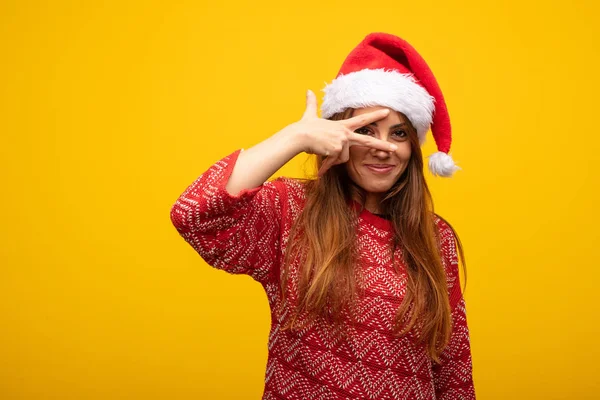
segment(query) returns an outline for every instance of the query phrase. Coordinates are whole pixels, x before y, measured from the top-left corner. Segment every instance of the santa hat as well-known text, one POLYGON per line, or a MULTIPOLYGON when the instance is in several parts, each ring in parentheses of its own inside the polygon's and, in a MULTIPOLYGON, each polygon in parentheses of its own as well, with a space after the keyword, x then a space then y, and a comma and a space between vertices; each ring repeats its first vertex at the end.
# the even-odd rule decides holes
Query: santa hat
POLYGON ((327 118, 350 107, 359 108, 379 105, 387 107, 405 114, 415 128, 421 145, 425 142, 426 134, 430 126, 438 151, 429 156, 429 169, 435 175, 449 177, 458 169, 449 153, 451 142, 451 126, 447 109, 441 90, 432 72, 425 61, 409 43, 399 37, 385 33, 370 33, 348 55, 335 79, 323 89, 325 94, 321 107, 322 118, 327 118))

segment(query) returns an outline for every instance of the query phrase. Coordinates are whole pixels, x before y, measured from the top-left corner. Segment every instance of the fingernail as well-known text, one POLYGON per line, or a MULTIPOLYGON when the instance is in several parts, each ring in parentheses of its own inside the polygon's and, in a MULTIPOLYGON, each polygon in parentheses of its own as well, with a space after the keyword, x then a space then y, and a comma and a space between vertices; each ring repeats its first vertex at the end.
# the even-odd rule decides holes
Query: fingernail
POLYGON ((395 145, 390 145, 390 149, 393 151, 395 151, 397 148, 397 146, 395 145))

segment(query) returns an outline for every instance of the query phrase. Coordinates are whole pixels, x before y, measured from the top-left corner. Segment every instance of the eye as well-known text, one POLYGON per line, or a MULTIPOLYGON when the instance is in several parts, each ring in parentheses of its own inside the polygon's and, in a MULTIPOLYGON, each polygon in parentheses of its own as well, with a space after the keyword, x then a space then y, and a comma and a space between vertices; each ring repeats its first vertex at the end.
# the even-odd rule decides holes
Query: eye
POLYGON ((356 133, 363 134, 369 134, 370 132, 368 128, 364 127, 360 128, 359 128, 355 130, 356 133))
POLYGON ((407 137, 407 133, 403 130, 396 130, 398 131, 394 131, 394 135, 398 136, 399 137, 403 138, 407 137))

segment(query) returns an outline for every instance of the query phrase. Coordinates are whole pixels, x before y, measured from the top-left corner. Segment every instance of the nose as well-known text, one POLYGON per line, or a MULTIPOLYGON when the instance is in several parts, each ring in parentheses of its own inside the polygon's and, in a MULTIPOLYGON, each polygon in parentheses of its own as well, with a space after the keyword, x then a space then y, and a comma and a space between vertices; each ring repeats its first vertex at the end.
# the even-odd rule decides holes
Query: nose
POLYGON ((387 151, 374 148, 371 148, 370 151, 372 156, 374 156, 380 159, 385 159, 391 157, 393 153, 393 151, 387 151))

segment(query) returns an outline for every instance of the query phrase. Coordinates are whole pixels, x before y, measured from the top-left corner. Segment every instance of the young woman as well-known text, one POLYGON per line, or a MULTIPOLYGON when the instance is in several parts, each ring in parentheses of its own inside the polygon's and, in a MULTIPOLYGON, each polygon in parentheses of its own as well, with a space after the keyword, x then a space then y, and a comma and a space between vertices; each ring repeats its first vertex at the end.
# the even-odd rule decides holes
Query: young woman
POLYGON ((458 169, 448 153, 450 145, 450 124, 443 97, 427 64, 407 42, 390 34, 374 33, 367 36, 348 56, 335 80, 325 88, 321 119, 317 114, 317 99, 309 90, 304 117, 248 150, 239 149, 214 164, 183 192, 171 209, 171 220, 184 239, 212 266, 234 274, 247 274, 263 285, 270 303, 272 318, 263 399, 475 399, 465 303, 459 281, 458 254, 464 262, 461 243, 449 223, 433 212, 432 200, 424 177, 421 145, 430 126, 439 151, 429 158, 429 168, 435 175, 450 176, 458 169), (303 152, 315 155, 318 173, 313 179, 269 178, 289 160, 303 152))

